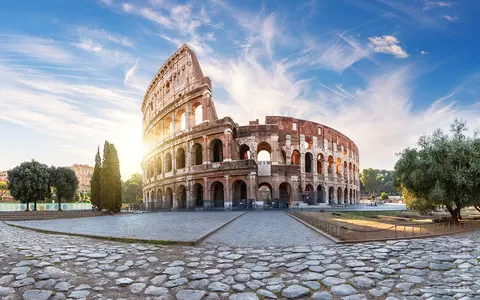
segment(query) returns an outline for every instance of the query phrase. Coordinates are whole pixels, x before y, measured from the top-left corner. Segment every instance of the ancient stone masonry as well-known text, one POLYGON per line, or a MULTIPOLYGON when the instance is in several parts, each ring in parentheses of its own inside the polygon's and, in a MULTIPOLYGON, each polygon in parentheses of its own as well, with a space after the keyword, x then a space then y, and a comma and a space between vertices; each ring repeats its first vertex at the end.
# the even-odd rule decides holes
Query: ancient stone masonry
POLYGON ((218 118, 212 98, 211 80, 203 74, 195 53, 185 44, 173 54, 161 68, 148 87, 142 104, 144 141, 148 151, 142 162, 144 189, 144 201, 149 209, 190 209, 194 208, 217 209, 272 207, 280 208, 298 204, 321 205, 353 204, 359 202, 359 158, 358 149, 353 141, 334 129, 318 123, 283 116, 267 116, 264 125, 255 120, 244 126, 239 126, 230 117, 218 118))

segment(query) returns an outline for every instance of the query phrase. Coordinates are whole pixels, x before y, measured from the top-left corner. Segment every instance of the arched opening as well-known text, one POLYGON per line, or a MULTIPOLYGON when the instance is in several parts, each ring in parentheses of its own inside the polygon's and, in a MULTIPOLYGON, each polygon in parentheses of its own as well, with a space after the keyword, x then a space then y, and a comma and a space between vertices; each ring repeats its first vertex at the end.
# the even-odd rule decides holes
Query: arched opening
POLYGON ((353 197, 354 203, 356 203, 357 197, 357 191, 355 190, 353 190, 353 197))
POLYGON ((161 122, 159 122, 156 126, 156 143, 159 144, 162 139, 162 131, 161 122))
POLYGON ((313 205, 315 201, 314 196, 314 189, 312 185, 311 184, 307 184, 305 189, 306 197, 305 201, 310 205, 313 205))
POLYGON ((186 114, 184 110, 179 110, 181 111, 178 111, 175 117, 175 128, 177 132, 180 131, 182 131, 186 129, 186 114))
POLYGON ((167 172, 171 172, 172 170, 172 158, 170 153, 167 153, 165 156, 165 171, 167 172))
POLYGON ((197 207, 203 207, 204 205, 203 193, 204 195, 203 187, 200 183, 196 183, 193 187, 193 195, 196 208, 197 207))
POLYGON ((345 181, 346 181, 348 177, 347 172, 348 174, 348 165, 346 161, 344 161, 343 166, 343 174, 345 181))
POLYGON ((217 139, 216 139, 211 142, 211 148, 212 156, 211 158, 212 162, 222 162, 223 160, 223 144, 221 140, 217 139))
POLYGON ((333 174, 334 170, 333 171, 334 165, 334 161, 333 156, 328 156, 328 172, 329 174, 333 174))
POLYGON ((291 200, 291 187, 289 183, 285 182, 284 182, 280 184, 279 189, 279 198, 280 202, 285 203, 285 204, 287 207, 291 200))
POLYGON ((176 196, 177 206, 178 209, 186 209, 186 188, 182 185, 180 185, 177 190, 176 196))
POLYGON ((156 201, 156 206, 155 204, 156 210, 163 208, 162 207, 162 203, 163 199, 162 198, 162 194, 163 194, 161 189, 159 189, 157 190, 156 201))
POLYGON ((298 150, 294 150, 292 153, 291 160, 291 164, 294 165, 300 165, 300 152, 298 150))
POLYGON ((165 192, 165 196, 164 207, 166 209, 171 209, 173 206, 173 192, 171 188, 169 187, 168 187, 165 192))
POLYGON ((191 153, 192 165, 201 165, 203 162, 203 152, 202 145, 198 143, 195 143, 192 147, 191 153))
POLYGON ((223 208, 224 206, 224 186, 221 182, 217 181, 213 183, 211 187, 211 193, 213 196, 213 207, 219 208, 223 208))
POLYGON ((312 167, 313 157, 312 153, 308 152, 305 155, 305 172, 307 173, 311 173, 312 171, 313 165, 312 167))
POLYGON ((176 158, 176 169, 180 169, 185 168, 186 164, 186 159, 185 152, 183 148, 179 148, 177 151, 176 158))
POLYGON ((192 107, 192 114, 193 120, 192 124, 194 124, 194 126, 201 124, 203 119, 203 115, 202 106, 200 102, 196 102, 192 107))
POLYGON ((244 144, 240 146, 239 152, 240 160, 246 160, 251 158, 251 155, 249 146, 245 144, 244 144))
POLYGON ((156 198, 156 194, 154 189, 151 193, 151 199, 150 206, 150 210, 153 211, 155 210, 156 198))
POLYGON ((349 183, 352 183, 353 175, 353 171, 352 164, 350 161, 349 166, 349 183))
POLYGON ((313 147, 313 140, 310 138, 306 138, 304 143, 305 143, 304 145, 305 149, 311 150, 313 147))
POLYGON ((155 160, 156 164, 156 169, 157 175, 160 175, 162 172, 162 160, 160 156, 157 156, 155 160))
POLYGON ((337 204, 343 204, 342 190, 339 186, 337 189, 337 204))
POLYGON ((258 185, 258 190, 259 200, 264 202, 264 207, 275 207, 275 205, 272 200, 272 189, 271 185, 265 182, 258 185))
POLYGON ((317 203, 325 203, 325 199, 324 190, 322 186, 323 185, 319 185, 317 188, 317 203))
POLYGON ((165 120, 164 132, 164 136, 168 137, 169 136, 173 134, 173 130, 174 126, 172 125, 174 125, 172 121, 171 117, 167 117, 165 120))
POLYGON ((336 161, 336 173, 340 175, 341 173, 342 162, 340 158, 337 158, 336 161))
POLYGON ((333 205, 335 204, 334 193, 334 189, 335 188, 331 187, 329 189, 328 197, 329 205, 333 205))
POLYGON ((150 178, 154 177, 154 165, 152 161, 150 164, 149 162, 148 169, 148 178, 150 178))
POLYGON ((317 159, 317 173, 319 174, 323 174, 324 170, 323 171, 324 158, 323 154, 318 154, 317 159))
POLYGON ((257 149, 257 161, 271 161, 271 152, 272 152, 270 144, 269 144, 265 142, 262 142, 258 144, 257 149))
POLYGON ((343 194, 343 199, 345 204, 349 204, 348 197, 348 190, 349 189, 345 188, 343 194))
POLYGON ((247 204, 247 185, 244 181, 240 180, 237 180, 232 184, 233 192, 232 207, 236 207, 245 208, 247 204))
POLYGON ((353 204, 353 193, 352 189, 350 189, 349 194, 350 205, 351 204, 353 204))
POLYGON ((281 150, 281 157, 282 161, 281 159, 281 164, 286 164, 287 162, 287 156, 285 151, 283 150, 281 150))

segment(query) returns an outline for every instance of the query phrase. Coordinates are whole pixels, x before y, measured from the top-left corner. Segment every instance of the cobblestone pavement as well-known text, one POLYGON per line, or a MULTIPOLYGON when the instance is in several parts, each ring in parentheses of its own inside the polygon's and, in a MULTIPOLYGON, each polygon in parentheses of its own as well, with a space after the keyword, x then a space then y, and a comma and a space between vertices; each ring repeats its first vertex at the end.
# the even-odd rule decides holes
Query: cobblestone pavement
POLYGON ((44 230, 67 233, 81 234, 91 236, 123 238, 128 239, 157 240, 183 242, 195 242, 201 237, 209 233, 225 223, 242 214, 241 212, 163 212, 159 213, 128 214, 113 216, 106 216, 87 218, 64 219, 8 222, 12 224, 44 230))
POLYGON ((331 240, 315 232, 291 217, 286 215, 283 211, 253 211, 246 214, 232 222, 206 239, 204 243, 209 243, 228 246, 247 247, 261 247, 276 246, 280 247, 302 245, 306 246, 311 245, 319 245, 331 243, 331 240))
POLYGON ((480 233, 467 236, 448 237, 379 243, 347 245, 327 244, 316 246, 274 247, 230 247, 207 244, 198 247, 182 246, 162 246, 142 244, 132 244, 58 235, 50 235, 12 227, 0 223, 0 299, 142 299, 227 299, 231 300, 252 299, 423 299, 480 299, 480 233))

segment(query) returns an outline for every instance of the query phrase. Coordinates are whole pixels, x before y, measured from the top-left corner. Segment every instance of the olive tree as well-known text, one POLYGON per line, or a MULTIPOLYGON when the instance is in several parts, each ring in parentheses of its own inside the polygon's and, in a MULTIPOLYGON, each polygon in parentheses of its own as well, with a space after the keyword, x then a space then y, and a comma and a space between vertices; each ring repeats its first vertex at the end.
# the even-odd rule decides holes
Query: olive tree
POLYGON ((56 189, 57 199, 59 205, 57 210, 61 211, 61 203, 62 199, 69 200, 73 199, 76 193, 79 183, 74 171, 67 167, 58 167, 56 168, 52 168, 51 171, 50 184, 56 189))
POLYGON ((456 120, 451 126, 451 135, 447 134, 438 129, 431 135, 422 136, 418 142, 418 148, 407 148, 400 153, 400 157, 395 166, 395 185, 404 192, 406 203, 409 207, 424 212, 430 211, 439 206, 444 206, 450 213, 453 221, 457 223, 461 216, 461 209, 473 205, 479 205, 480 201, 480 140, 476 134, 472 137, 466 136, 466 123, 456 120))

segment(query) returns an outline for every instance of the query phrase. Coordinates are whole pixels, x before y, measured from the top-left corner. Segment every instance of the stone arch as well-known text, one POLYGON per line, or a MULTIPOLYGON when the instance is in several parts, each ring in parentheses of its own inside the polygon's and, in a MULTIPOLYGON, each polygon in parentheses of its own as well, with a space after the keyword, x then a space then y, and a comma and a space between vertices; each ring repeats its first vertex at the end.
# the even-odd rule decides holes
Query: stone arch
POLYGON ((180 209, 185 209, 187 208, 186 189, 184 185, 180 185, 177 189, 176 196, 177 208, 180 209))
POLYGON ((345 204, 349 204, 348 197, 348 189, 346 186, 343 192, 343 200, 345 204))
POLYGON ((169 187, 167 187, 165 191, 165 199, 163 208, 167 209, 171 209, 173 206, 173 192, 171 188, 169 187))
POLYGON ((232 192, 233 190, 232 199, 232 207, 238 207, 243 205, 246 204, 247 200, 247 184, 242 180, 236 180, 232 185, 232 192))
POLYGON ((186 167, 186 159, 185 150, 182 148, 178 148, 176 154, 176 169, 182 169, 186 167))
POLYGON ((334 161, 333 156, 329 155, 331 156, 328 156, 328 161, 327 159, 328 167, 328 172, 329 174, 333 174, 334 161))
POLYGON ((282 164, 286 164, 287 162, 287 157, 286 153, 282 148, 281 153, 281 157, 282 161, 281 162, 282 164))
POLYGON ((162 190, 160 188, 157 190, 156 199, 156 210, 160 209, 161 207, 162 209, 162 204, 163 200, 162 196, 163 196, 162 190))
POLYGON ((171 117, 166 117, 164 123, 165 121, 164 132, 164 136, 168 137, 169 136, 173 134, 173 131, 174 125, 171 117))
POLYGON ((318 185, 317 188, 317 203, 325 203, 325 197, 324 193, 325 195, 324 189, 322 185, 318 185))
POLYGON ((329 205, 333 205, 335 204, 334 193, 334 188, 332 187, 330 187, 328 191, 328 203, 329 205))
POLYGON ((337 174, 341 174, 342 161, 341 158, 337 158, 336 161, 336 172, 337 174))
POLYGON ((157 156, 155 160, 156 165, 156 169, 157 175, 161 174, 162 172, 162 160, 161 156, 157 156))
POLYGON ((308 199, 306 199, 308 203, 308 204, 313 205, 315 203, 314 194, 314 189, 312 185, 311 184, 307 184, 305 190, 306 193, 308 193, 308 199))
POLYGON ((224 206, 224 184, 218 181, 216 181, 212 183, 211 188, 211 192, 213 203, 213 207, 219 208, 223 208, 224 206))
POLYGON ((346 183, 347 178, 348 180, 348 174, 347 176, 348 170, 348 165, 346 161, 344 161, 343 166, 343 175, 346 183))
POLYGON ((339 187, 337 189, 337 204, 343 204, 342 189, 343 188, 339 187))
POLYGON ((313 141, 311 137, 306 137, 305 140, 305 145, 304 143, 305 149, 311 150, 313 147, 313 141))
POLYGON ((250 147, 248 145, 244 144, 242 144, 239 149, 239 155, 240 160, 244 160, 249 159, 251 158, 250 147))
POLYGON ((291 158, 291 164, 294 165, 300 165, 300 152, 297 150, 293 150, 291 158))
POLYGON ((271 206, 273 205, 272 200, 272 194, 273 190, 271 185, 270 184, 266 182, 263 182, 258 185, 258 189, 259 199, 260 200, 264 202, 264 206, 271 206))
POLYGON ((350 189, 349 194, 350 205, 351 204, 353 204, 353 193, 352 189, 350 189))
POLYGON ((171 172, 172 170, 172 157, 170 153, 166 153, 165 156, 165 171, 167 172, 171 172))
POLYGON ((266 142, 262 142, 258 144, 257 149, 256 155, 257 157, 257 161, 271 161, 271 157, 272 149, 270 144, 266 142))
POLYGON ((317 155, 317 173, 319 174, 323 174, 324 170, 323 171, 324 158, 323 153, 322 155, 321 153, 317 155))
POLYGON ((219 139, 215 139, 210 143, 211 155, 211 161, 214 162, 222 162, 223 160, 223 142, 219 139))
POLYGON ((203 186, 199 183, 195 183, 197 184, 194 184, 192 189, 193 193, 192 194, 194 202, 194 205, 197 207, 203 207, 204 205, 204 191, 203 186))
POLYGON ((287 182, 284 182, 280 184, 279 189, 279 200, 285 203, 290 203, 292 195, 291 185, 287 182))
POLYGON ((203 148, 201 144, 197 143, 196 143, 192 146, 191 153, 191 165, 201 165, 203 162, 203 148))
POLYGON ((192 105, 191 114, 191 125, 192 123, 195 127, 196 126, 202 123, 203 119, 203 108, 200 102, 196 102, 192 105))
POLYGON ((187 122, 186 119, 186 113, 184 109, 180 109, 176 114, 175 119, 175 128, 176 132, 182 131, 186 129, 187 122))
POLYGON ((307 173, 311 173, 313 170, 313 156, 311 152, 306 152, 305 155, 305 172, 307 173))

